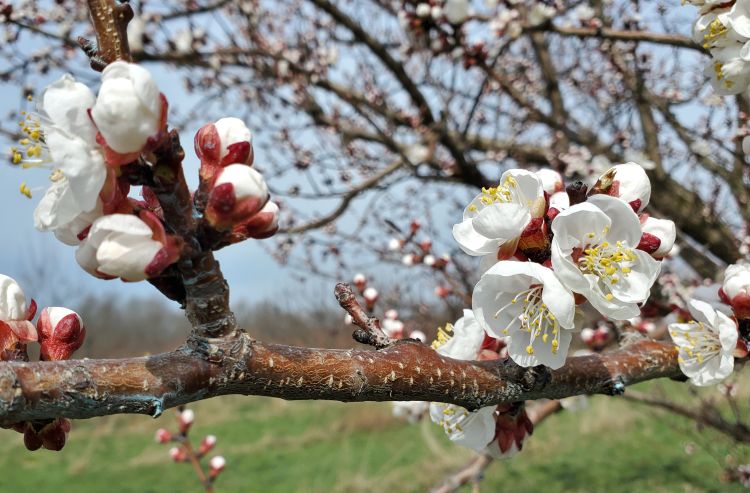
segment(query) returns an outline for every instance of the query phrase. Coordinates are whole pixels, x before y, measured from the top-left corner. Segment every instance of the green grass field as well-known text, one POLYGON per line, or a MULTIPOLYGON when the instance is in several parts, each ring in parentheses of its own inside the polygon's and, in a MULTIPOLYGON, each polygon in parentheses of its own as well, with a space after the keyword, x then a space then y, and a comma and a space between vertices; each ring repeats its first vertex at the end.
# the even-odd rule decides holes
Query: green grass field
MULTIPOLYGON (((391 417, 390 404, 345 404, 325 402, 294 402, 252 397, 228 397, 192 405, 196 413, 195 440, 211 432, 219 437, 216 452, 225 456, 229 464, 217 483, 217 492, 396 492, 425 491, 470 457, 470 452, 452 446, 440 429, 429 422, 411 425, 391 417)), ((722 492, 745 491, 741 486, 721 483, 721 466, 728 452, 746 461, 750 454, 712 432, 697 433, 686 420, 615 398, 594 397, 585 411, 556 414, 539 426, 522 453, 510 460, 491 465, 481 491, 545 492, 722 492), (689 455, 685 448, 695 448, 689 455)), ((29 492, 201 492, 189 465, 171 463, 167 446, 154 443, 153 434, 158 427, 175 428, 172 411, 157 420, 141 416, 120 416, 76 422, 63 453, 25 451, 20 435, 3 429, 0 444, 3 460, 0 472, 0 491, 29 492)), ((679 384, 661 383, 679 397, 684 391, 679 384)))

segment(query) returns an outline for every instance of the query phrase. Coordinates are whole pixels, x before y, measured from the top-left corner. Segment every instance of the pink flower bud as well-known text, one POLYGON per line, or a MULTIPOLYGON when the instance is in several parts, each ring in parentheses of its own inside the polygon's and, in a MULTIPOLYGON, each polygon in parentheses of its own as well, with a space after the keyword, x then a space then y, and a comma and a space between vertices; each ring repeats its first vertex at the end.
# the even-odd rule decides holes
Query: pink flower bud
POLYGON ((442 285, 436 287, 434 293, 435 291, 435 295, 441 298, 444 298, 451 294, 452 289, 448 286, 444 286, 442 285))
POLYGON ((367 279, 365 275, 361 273, 358 273, 354 275, 353 281, 356 287, 359 291, 361 293, 363 293, 366 287, 367 281, 367 279))
POLYGON ((243 241, 248 238, 263 239, 271 237, 278 231, 279 213, 279 206, 274 202, 269 200, 258 213, 255 214, 245 221, 235 224, 232 230, 232 243, 243 241))
POLYGON ((402 339, 404 330, 404 323, 399 320, 385 318, 382 322, 382 328, 385 334, 389 337, 393 339, 402 339))
POLYGON ((583 328, 580 333, 580 336, 582 340, 586 345, 591 344, 594 340, 595 335, 595 331, 593 329, 586 327, 588 328, 583 328))
POLYGON ((75 350, 81 347, 85 339, 86 331, 80 316, 71 310, 61 307, 49 307, 43 309, 37 323, 37 329, 40 345, 40 359, 44 361, 65 360, 69 358, 75 350))
POLYGON ((368 310, 372 310, 379 297, 379 293, 374 287, 369 287, 364 290, 363 294, 368 310))
POLYGON ((200 443, 199 452, 202 455, 204 455, 214 448, 216 444, 217 440, 216 436, 212 435, 206 435, 200 443))
POLYGON ((166 122, 167 106, 166 99, 159 91, 149 72, 141 66, 121 61, 116 61, 109 64, 102 73, 102 84, 95 103, 89 112, 99 132, 98 141, 106 147, 106 161, 112 165, 124 164, 133 160, 147 145, 155 143, 166 122))
POLYGON ((388 245, 388 249, 392 251, 396 251, 401 249, 403 245, 402 241, 396 238, 391 238, 389 241, 388 245))
POLYGON ((427 341, 427 337, 425 333, 419 330, 414 330, 409 334, 409 338, 418 340, 424 343, 427 341))
POLYGON ((22 343, 37 340, 38 336, 35 327, 29 320, 29 316, 33 317, 37 305, 32 299, 32 304, 27 308, 25 296, 20 286, 15 280, 7 276, 0 274, 0 354, 3 348, 7 348, 18 342, 22 343))
POLYGON ((344 323, 347 325, 352 325, 353 323, 353 319, 351 315, 347 314, 344 317, 344 323))
POLYGON ((428 253, 432 247, 432 243, 430 239, 423 239, 419 244, 420 249, 425 253, 428 253))
POLYGON ((384 315, 386 319, 394 320, 398 319, 398 314, 397 310, 393 309, 389 309, 385 311, 384 315))
POLYGON ((204 176, 205 172, 214 173, 218 171, 217 167, 222 167, 235 163, 251 165, 253 161, 252 134, 242 120, 230 117, 221 119, 215 122, 203 126, 197 133, 195 137, 195 152, 201 160, 201 179, 210 180, 211 176, 204 176), (212 169, 203 169, 208 167, 212 169))
POLYGON ((419 231, 421 227, 421 223, 416 219, 415 219, 411 221, 410 226, 410 230, 412 234, 414 234, 419 231))
POLYGON ((644 213, 641 218, 641 226, 643 233, 638 248, 650 254, 655 258, 660 259, 667 255, 673 247, 676 236, 676 228, 674 222, 670 220, 658 219, 652 217, 644 213))
POLYGON ((184 409, 180 414, 178 418, 179 426, 181 433, 186 433, 189 429, 193 423, 195 415, 192 409, 184 409))
POLYGON ((534 173, 541 181, 543 190, 550 196, 558 192, 561 192, 564 188, 563 179, 559 172, 549 168, 543 168, 534 173))
POLYGON ((213 187, 210 192, 205 213, 206 220, 215 228, 219 230, 228 230, 234 225, 251 219, 255 215, 260 212, 268 200, 268 188, 260 173, 247 165, 239 164, 232 164, 222 169, 218 175, 213 187))
POLYGON ((631 206, 636 213, 641 212, 649 202, 651 193, 651 186, 650 181, 644 169, 638 164, 633 162, 629 162, 624 164, 618 164, 611 168, 600 177, 589 194, 596 194, 601 193, 620 198, 631 206))
POLYGON ((170 456, 174 462, 183 462, 187 460, 187 456, 185 451, 180 447, 172 447, 169 451, 170 456))
POLYGON ((429 255, 429 254, 424 256, 423 263, 426 265, 432 267, 436 265, 437 260, 433 255, 429 255))
POLYGON ((413 266, 416 261, 416 256, 413 254, 407 254, 402 257, 402 264, 406 266, 411 266, 412 264, 413 266))
POLYGON ((172 437, 171 433, 167 430, 163 428, 161 428, 156 431, 155 435, 155 439, 157 443, 163 444, 167 443, 171 441, 172 437))
POLYGON ((210 459, 209 464, 210 469, 209 470, 209 477, 213 479, 219 475, 226 467, 226 461, 223 456, 215 456, 210 459))
POLYGON ((733 264, 726 268, 720 295, 723 294, 726 299, 731 306, 735 315, 738 319, 750 318, 750 266, 742 264, 733 264))

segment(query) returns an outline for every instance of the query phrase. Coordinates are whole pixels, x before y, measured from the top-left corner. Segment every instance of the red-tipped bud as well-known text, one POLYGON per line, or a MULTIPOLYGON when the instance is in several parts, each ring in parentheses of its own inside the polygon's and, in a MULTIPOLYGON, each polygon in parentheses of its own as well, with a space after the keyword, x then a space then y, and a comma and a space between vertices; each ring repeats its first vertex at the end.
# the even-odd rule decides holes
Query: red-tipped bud
POLYGON ((410 226, 410 230, 412 234, 414 234, 419 231, 421 227, 421 223, 416 219, 415 219, 411 221, 410 226))
POLYGON ((452 290, 449 286, 440 285, 435 288, 435 295, 441 298, 444 298, 451 294, 452 290))
POLYGON ((26 321, 30 321, 35 317, 37 310, 38 307, 36 301, 32 298, 27 308, 26 315, 26 321))
POLYGON ((47 361, 64 360, 69 359, 73 352, 82 346, 85 338, 86 331, 80 316, 71 310, 61 307, 49 307, 43 309, 37 323, 37 329, 40 345, 40 360, 47 361))
POLYGON ((178 418, 179 428, 181 433, 186 433, 192 425, 194 421, 194 416, 195 418, 194 412, 190 409, 185 409, 179 414, 178 418))
POLYGON ((356 273, 353 279, 355 286, 358 290, 359 290, 360 294, 364 293, 367 283, 367 279, 365 275, 361 273, 356 273))
POLYGON ((240 223, 234 226, 232 232, 232 242, 235 243, 249 238, 264 239, 271 237, 279 230, 279 206, 274 202, 269 200, 258 213, 252 216, 246 221, 240 223))
POLYGON ((222 169, 217 178, 213 188, 210 192, 205 213, 206 220, 217 230, 229 230, 235 225, 249 220, 262 210, 268 200, 268 188, 260 173, 245 165, 239 164, 232 164, 222 169))
POLYGON ((217 477, 226 467, 226 461, 223 456, 213 456, 209 462, 209 477, 213 479, 217 477))
POLYGON ((172 439, 172 434, 167 430, 163 428, 161 428, 156 431, 155 435, 155 439, 157 443, 164 444, 170 442, 172 439))
POLYGON ((180 447, 172 447, 169 451, 170 456, 174 462, 183 462, 187 460, 187 455, 185 451, 180 447))
POLYGON ((423 239, 419 244, 420 249, 426 254, 430 251, 432 247, 432 243, 430 239, 423 239))
POLYGON ((199 452, 201 455, 205 455, 215 447, 217 440, 216 436, 212 435, 208 435, 203 438, 200 444, 199 448, 199 452))
POLYGON ((389 309, 385 311, 384 315, 386 319, 394 320, 398 319, 398 314, 397 310, 393 309, 389 309))
POLYGON ((377 290, 373 287, 369 287, 364 290, 363 294, 368 310, 372 310, 372 309, 379 298, 379 294, 377 290))

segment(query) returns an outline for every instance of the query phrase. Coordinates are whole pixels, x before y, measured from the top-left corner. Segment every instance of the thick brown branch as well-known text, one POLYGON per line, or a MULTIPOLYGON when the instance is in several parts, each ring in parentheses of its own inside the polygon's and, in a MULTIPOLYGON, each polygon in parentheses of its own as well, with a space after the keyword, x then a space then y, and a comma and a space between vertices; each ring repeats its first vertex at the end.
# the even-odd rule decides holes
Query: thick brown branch
POLYGON ((243 333, 236 333, 233 337, 211 341, 210 350, 198 352, 187 348, 153 356, 116 360, 80 360, 30 363, 14 362, 0 363, 0 423, 7 424, 25 420, 59 417, 82 418, 125 413, 159 415, 164 409, 216 396, 231 394, 272 396, 290 400, 317 399, 350 402, 365 401, 419 400, 448 402, 472 409, 494 404, 595 393, 620 394, 625 386, 650 379, 680 376, 674 345, 643 340, 611 353, 570 358, 565 366, 557 370, 542 368, 522 368, 508 360, 481 362, 458 361, 443 357, 429 347, 415 341, 400 341, 380 351, 315 349, 266 344, 252 340, 243 333))

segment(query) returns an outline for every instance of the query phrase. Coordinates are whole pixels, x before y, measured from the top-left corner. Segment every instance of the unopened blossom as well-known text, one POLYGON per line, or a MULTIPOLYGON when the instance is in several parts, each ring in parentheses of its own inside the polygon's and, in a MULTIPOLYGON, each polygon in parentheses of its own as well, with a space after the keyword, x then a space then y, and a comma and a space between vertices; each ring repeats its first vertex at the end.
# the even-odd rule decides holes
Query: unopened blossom
POLYGON ((389 337, 393 339, 399 339, 403 338, 404 332, 404 324, 401 320, 386 318, 382 320, 381 325, 384 333, 389 337))
POLYGON ((275 202, 268 200, 261 210, 244 220, 241 220, 232 226, 231 243, 236 243, 250 238, 259 239, 265 239, 274 235, 279 230, 279 207, 275 202))
POLYGON ((201 178, 208 181, 217 170, 209 167, 214 166, 225 166, 235 163, 251 165, 253 160, 252 133, 241 119, 232 117, 226 117, 203 126, 197 133, 195 139, 195 147, 196 153, 201 160, 201 178))
POLYGON ((174 462, 182 462, 187 460, 187 455, 182 447, 172 447, 169 451, 170 456, 174 462))
MULTIPOLYGON (((471 412, 457 405, 432 402, 430 406, 430 416, 432 421, 442 426, 451 441, 459 445, 479 451, 483 451, 492 440, 495 434, 495 422, 494 415, 496 406, 490 406, 471 412)), ((462 317, 453 324, 447 324, 445 329, 439 329, 437 338, 431 346, 441 355, 460 360, 475 360, 485 338, 485 333, 483 328, 475 318, 471 310, 464 309, 462 317)))
POLYGON ((418 341, 424 342, 423 343, 427 341, 427 337, 425 333, 423 331, 419 330, 414 330, 410 332, 409 337, 411 339, 420 340, 418 341))
POLYGON ((206 435, 201 441, 199 448, 199 454, 204 455, 212 450, 215 446, 217 442, 217 439, 215 435, 206 435))
POLYGON ((179 243, 175 238, 167 235, 161 222, 151 214, 143 212, 140 217, 128 214, 111 214, 97 219, 92 225, 87 238, 79 247, 76 253, 76 259, 81 267, 94 276, 106 278, 118 277, 128 281, 139 281, 159 274, 169 265, 175 262, 179 256, 179 243))
POLYGON ((397 310, 393 309, 389 309, 385 311, 384 315, 386 319, 389 319, 394 320, 398 319, 398 314, 397 310))
POLYGON ((642 236, 640 221, 630 206, 620 199, 604 195, 594 195, 586 202, 575 205, 560 213, 552 223, 553 238, 551 252, 552 266, 557 276, 567 288, 586 297, 601 314, 616 320, 623 320, 640 315, 639 303, 645 302, 660 270, 660 263, 644 251, 636 249, 642 236))
POLYGON ((265 206, 269 196, 268 188, 261 174, 249 166, 242 164, 232 164, 221 169, 210 192, 205 212, 205 218, 215 228, 221 230, 231 229, 235 224, 247 221, 256 214, 265 206))
POLYGON ((627 162, 629 163, 615 165, 599 177, 591 192, 593 194, 604 194, 619 198, 631 205, 634 211, 641 212, 647 205, 650 199, 651 191, 651 186, 650 181, 643 167, 635 162, 627 162))
POLYGON ((181 433, 186 433, 190 428, 194 422, 195 418, 194 410, 190 409, 185 409, 180 412, 178 416, 178 420, 179 428, 181 433))
POLYGON ((562 192, 564 188, 563 179, 560 173, 550 168, 543 168, 535 172, 535 175, 541 180, 543 189, 550 196, 558 192, 562 192))
POLYGON ((163 428, 159 428, 155 434, 155 442, 162 444, 170 442, 172 439, 172 434, 167 430, 163 428))
POLYGON ((210 459, 209 464, 209 477, 214 478, 225 469, 226 465, 226 459, 222 456, 215 456, 210 459))
POLYGON ((80 348, 84 341, 86 332, 82 319, 76 312, 64 307, 47 307, 42 310, 37 323, 37 330, 40 347, 40 359, 44 361, 53 361, 69 359, 73 352, 80 348))
POLYGON ((388 249, 392 251, 396 251, 401 249, 402 247, 402 241, 396 238, 391 238, 388 243, 388 249))
POLYGON ((565 288, 552 270, 539 264, 531 262, 500 261, 484 273, 474 289, 472 297, 472 309, 476 319, 492 337, 499 338, 510 336, 509 355, 518 364, 525 367, 543 365, 556 369, 564 364, 574 327, 575 301, 572 293, 565 288))
POLYGON ((365 275, 361 273, 357 273, 353 278, 353 281, 355 285, 360 292, 363 292, 365 288, 367 283, 367 279, 365 275))
POLYGON ((9 348, 18 342, 27 342, 37 340, 37 330, 29 320, 35 315, 36 306, 32 299, 31 306, 27 306, 26 299, 22 289, 13 278, 0 274, 0 355, 3 349, 9 348))
POLYGON ((750 267, 746 264, 734 264, 727 267, 724 274, 724 279, 719 294, 723 300, 731 306, 734 313, 737 318, 742 319, 750 318, 750 267))
POLYGON ((718 383, 726 378, 732 373, 734 366, 734 352, 737 344, 738 334, 736 323, 724 314, 715 310, 707 303, 692 299, 687 305, 693 320, 687 323, 674 323, 669 325, 669 333, 672 339, 679 349, 678 362, 683 373, 697 386, 706 386, 718 383))
POLYGON ((641 219, 642 236, 637 249, 644 250, 655 258, 660 259, 669 254, 674 244, 676 236, 676 227, 673 221, 665 219, 658 219, 648 215, 643 215, 641 219))
POLYGON ((149 141, 155 139, 161 131, 166 121, 166 102, 148 70, 138 65, 121 61, 116 61, 109 64, 102 72, 102 83, 94 105, 91 110, 91 116, 107 147, 118 154, 130 156, 141 151, 149 141))
POLYGON ((446 0, 443 9, 443 11, 448 21, 452 24, 459 24, 464 22, 469 15, 469 0, 446 0))
POLYGON ((546 205, 541 181, 534 173, 524 170, 513 169, 505 172, 501 177, 499 187, 484 188, 464 210, 462 222, 453 226, 453 235, 462 250, 470 255, 478 256, 491 254, 509 258, 516 249, 520 236, 533 219, 542 217, 546 205), (500 249, 503 255, 498 255, 500 249))

